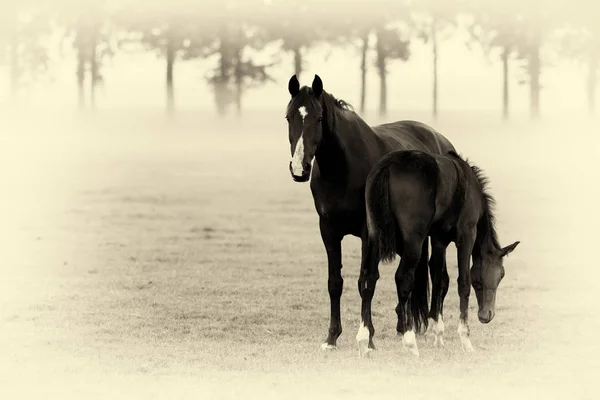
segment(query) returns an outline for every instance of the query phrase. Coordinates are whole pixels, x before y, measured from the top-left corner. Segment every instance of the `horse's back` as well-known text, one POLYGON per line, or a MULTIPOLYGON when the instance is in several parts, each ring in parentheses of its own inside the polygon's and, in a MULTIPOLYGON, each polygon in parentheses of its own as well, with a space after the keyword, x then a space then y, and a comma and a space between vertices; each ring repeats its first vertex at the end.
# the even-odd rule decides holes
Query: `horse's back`
POLYGON ((458 172, 456 161, 450 154, 437 154, 424 151, 411 149, 412 150, 394 150, 386 154, 375 166, 371 172, 371 176, 380 175, 383 169, 389 171, 389 179, 390 195, 405 208, 405 212, 411 213, 417 211, 416 205, 399 199, 406 197, 422 203, 423 207, 427 208, 425 199, 431 200, 432 222, 442 224, 437 227, 446 232, 455 223, 460 207, 457 190, 464 185, 458 172), (429 193, 432 197, 424 195, 429 193))
POLYGON ((372 127, 373 131, 381 138, 390 150, 395 149, 420 150, 437 154, 445 154, 451 151, 455 151, 455 148, 447 138, 430 126, 421 122, 410 120, 403 120, 384 124, 372 127))

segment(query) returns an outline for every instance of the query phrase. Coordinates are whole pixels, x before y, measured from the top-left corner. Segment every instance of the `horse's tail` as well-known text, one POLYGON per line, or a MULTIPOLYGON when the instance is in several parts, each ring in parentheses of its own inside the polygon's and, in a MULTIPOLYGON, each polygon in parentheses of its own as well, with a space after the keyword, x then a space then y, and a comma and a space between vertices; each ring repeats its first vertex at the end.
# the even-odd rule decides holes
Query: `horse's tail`
POLYGON ((371 172, 367 180, 365 195, 367 220, 367 224, 369 239, 375 243, 377 247, 380 260, 386 262, 391 262, 397 254, 396 243, 396 223, 390 207, 389 180, 389 165, 385 164, 378 164, 371 172))
POLYGON ((428 237, 425 237, 422 248, 421 259, 415 272, 414 283, 410 298, 410 306, 415 332, 417 333, 426 331, 428 326, 428 318, 429 306, 428 302, 429 292, 429 281, 428 250, 429 242, 428 237))

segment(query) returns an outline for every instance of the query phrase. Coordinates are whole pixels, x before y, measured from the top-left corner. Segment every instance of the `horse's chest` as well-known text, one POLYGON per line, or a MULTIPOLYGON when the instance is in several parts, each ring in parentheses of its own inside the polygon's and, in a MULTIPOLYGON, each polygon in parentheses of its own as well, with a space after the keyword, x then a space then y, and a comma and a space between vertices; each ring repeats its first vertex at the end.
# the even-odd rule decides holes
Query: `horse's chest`
POLYGON ((316 185, 313 188, 313 196, 316 210, 320 216, 329 219, 336 219, 352 221, 357 220, 363 221, 365 214, 364 191, 357 190, 355 191, 343 191, 316 185))

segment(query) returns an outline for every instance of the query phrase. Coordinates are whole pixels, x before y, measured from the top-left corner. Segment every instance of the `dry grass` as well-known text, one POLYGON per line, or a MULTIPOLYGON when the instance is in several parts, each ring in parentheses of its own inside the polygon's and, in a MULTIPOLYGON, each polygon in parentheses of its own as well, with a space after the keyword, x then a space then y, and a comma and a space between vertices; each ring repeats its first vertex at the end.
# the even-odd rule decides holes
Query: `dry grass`
POLYGON ((587 228, 596 216, 597 185, 585 190, 591 181, 598 182, 598 136, 570 133, 568 142, 558 136, 559 128, 494 128, 483 134, 474 129, 464 132, 454 123, 439 126, 462 152, 487 171, 498 206, 498 226, 501 243, 523 242, 506 263, 508 273, 499 290, 497 318, 488 326, 471 319, 472 339, 476 354, 463 355, 455 330, 458 316, 454 246, 448 252, 452 283, 446 304, 446 350, 434 350, 430 338, 420 338, 421 359, 413 360, 404 352, 395 332, 393 265, 384 265, 374 303, 377 352, 368 360, 358 360, 354 339, 358 323, 359 297, 356 288, 359 260, 359 241, 353 237, 344 240, 345 291, 342 300, 343 333, 337 351, 323 354, 319 349, 328 325, 327 267, 309 187, 291 182, 287 172, 288 147, 285 132, 246 123, 209 133, 160 132, 164 128, 139 123, 111 133, 71 129, 70 133, 6 133, 0 145, 3 194, 1 211, 2 269, 0 321, 1 387, 15 398, 36 397, 164 398, 178 397, 215 398, 252 397, 273 398, 358 398, 367 394, 382 398, 462 398, 479 394, 491 398, 524 398, 534 394, 550 398, 595 399, 594 379, 598 372, 598 318, 595 303, 598 274, 593 255, 596 227, 587 228))

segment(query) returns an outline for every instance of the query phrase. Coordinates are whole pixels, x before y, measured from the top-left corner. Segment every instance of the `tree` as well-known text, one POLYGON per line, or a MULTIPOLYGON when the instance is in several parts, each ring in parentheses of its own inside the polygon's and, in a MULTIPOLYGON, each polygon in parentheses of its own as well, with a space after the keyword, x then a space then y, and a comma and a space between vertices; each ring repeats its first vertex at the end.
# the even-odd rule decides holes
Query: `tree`
POLYGON ((264 21, 264 2, 260 0, 247 0, 243 3, 236 3, 230 0, 211 8, 213 20, 218 22, 216 39, 204 54, 208 56, 217 56, 218 64, 209 74, 207 78, 215 93, 215 101, 219 115, 227 114, 228 106, 234 103, 239 116, 242 110, 242 99, 245 92, 273 79, 267 70, 276 63, 275 56, 266 61, 260 61, 256 55, 269 43, 270 38, 265 27, 260 25, 260 21, 264 21))
POLYGON ((540 96, 542 87, 541 78, 544 65, 548 62, 543 58, 542 50, 551 40, 553 34, 561 25, 569 5, 566 1, 556 1, 548 3, 535 0, 526 3, 515 0, 507 0, 500 3, 489 1, 485 2, 475 1, 469 3, 469 9, 474 16, 475 22, 471 32, 477 32, 474 36, 482 42, 487 48, 498 47, 502 49, 502 58, 504 79, 503 92, 503 107, 505 115, 508 116, 508 61, 511 55, 523 61, 522 70, 525 76, 519 83, 529 85, 530 107, 530 116, 536 120, 540 115, 540 96))
POLYGON ((473 19, 468 28, 472 39, 479 43, 488 57, 489 57, 494 50, 499 49, 502 66, 502 115, 504 119, 509 119, 509 87, 510 75, 509 62, 511 58, 515 56, 520 39, 523 34, 519 32, 516 28, 521 26, 515 16, 514 12, 506 8, 499 7, 495 9, 490 8, 489 4, 484 3, 483 8, 481 3, 473 1, 471 11, 473 19))
POLYGON ((591 116, 595 113, 596 105, 597 80, 598 72, 600 68, 600 29, 597 23, 600 19, 600 10, 596 8, 592 10, 585 7, 572 8, 575 12, 568 15, 568 22, 565 27, 559 40, 558 46, 559 50, 562 55, 575 60, 586 66, 587 70, 586 78, 586 94, 588 105, 588 110, 591 116))
POLYGON ((313 46, 324 39, 322 32, 323 28, 320 18, 323 10, 314 0, 299 1, 287 0, 274 0, 258 5, 264 12, 260 14, 255 13, 254 24, 262 29, 265 36, 270 41, 278 42, 282 50, 293 55, 293 73, 299 78, 305 66, 303 59, 304 53, 313 46))
MULTIPOLYGON (((360 69, 361 73, 360 86, 360 112, 365 113, 366 97, 366 78, 369 66, 368 58, 371 47, 370 40, 374 33, 381 23, 386 23, 385 13, 377 12, 371 12, 375 7, 371 4, 366 3, 362 1, 346 1, 341 8, 336 8, 335 13, 331 10, 327 10, 326 14, 322 16, 325 28, 321 33, 325 40, 336 45, 350 45, 360 53, 360 69)), ((375 5, 381 6, 382 1, 378 1, 375 5)))
POLYGON ((169 114, 174 113, 175 103, 175 94, 174 83, 175 67, 177 60, 187 60, 203 56, 206 49, 215 39, 215 23, 210 21, 207 17, 208 4, 202 4, 197 1, 179 0, 168 2, 164 0, 131 0, 119 10, 116 17, 117 23, 128 34, 121 42, 121 48, 132 43, 141 43, 144 49, 155 52, 159 58, 165 59, 165 67, 166 108, 169 114), (139 10, 145 10, 140 16, 139 10))
POLYGON ((415 11, 413 14, 413 26, 416 31, 416 36, 420 37, 425 43, 430 42, 432 53, 432 114, 435 119, 438 115, 438 88, 439 78, 438 74, 439 52, 439 43, 447 37, 441 35, 449 28, 455 28, 457 24, 456 20, 460 2, 445 0, 422 0, 415 3, 415 11))
POLYGON ((113 18, 115 7, 109 5, 107 0, 89 0, 84 3, 77 0, 60 0, 56 5, 55 19, 63 32, 63 41, 70 41, 76 54, 76 74, 78 90, 78 105, 81 110, 85 105, 85 76, 89 75, 90 105, 94 110, 96 103, 95 94, 98 86, 104 83, 104 78, 102 74, 103 61, 114 54, 114 47, 113 38, 115 31, 113 18))
POLYGON ((48 64, 48 54, 44 39, 50 34, 50 25, 48 21, 48 4, 42 0, 28 0, 17 3, 8 2, 0 6, 0 54, 4 53, 9 65, 9 79, 10 95, 14 101, 27 76, 35 79, 47 70, 48 64))
POLYGON ((379 116, 385 116, 387 113, 387 75, 389 62, 393 60, 398 60, 407 61, 410 55, 409 46, 410 42, 409 39, 405 39, 401 30, 397 28, 382 27, 376 30, 376 60, 375 64, 379 76, 380 82, 379 116))

